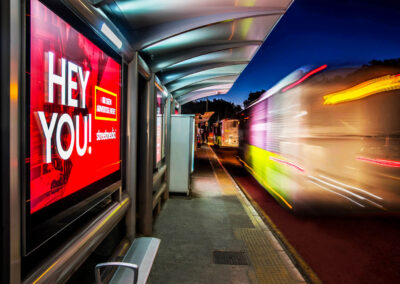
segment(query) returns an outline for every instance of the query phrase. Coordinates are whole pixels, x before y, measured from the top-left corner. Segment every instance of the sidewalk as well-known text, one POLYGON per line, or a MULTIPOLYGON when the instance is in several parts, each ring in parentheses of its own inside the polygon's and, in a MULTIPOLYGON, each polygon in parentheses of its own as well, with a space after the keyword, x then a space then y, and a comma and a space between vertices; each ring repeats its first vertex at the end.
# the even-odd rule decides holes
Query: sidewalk
POLYGON ((192 176, 192 194, 191 198, 172 196, 165 204, 155 223, 153 236, 161 239, 161 245, 150 275, 148 283, 306 283, 288 257, 283 249, 230 177, 222 167, 210 147, 203 145, 201 149, 196 152, 195 171, 192 176))

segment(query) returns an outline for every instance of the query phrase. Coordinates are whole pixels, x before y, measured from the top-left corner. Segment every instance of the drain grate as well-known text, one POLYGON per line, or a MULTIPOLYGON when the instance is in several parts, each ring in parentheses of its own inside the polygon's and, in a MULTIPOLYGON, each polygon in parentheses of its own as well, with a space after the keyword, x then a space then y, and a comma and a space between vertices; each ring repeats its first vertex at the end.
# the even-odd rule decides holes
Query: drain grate
POLYGON ((248 260, 247 254, 245 252, 241 251, 214 251, 213 254, 213 258, 214 264, 236 265, 249 265, 248 260))

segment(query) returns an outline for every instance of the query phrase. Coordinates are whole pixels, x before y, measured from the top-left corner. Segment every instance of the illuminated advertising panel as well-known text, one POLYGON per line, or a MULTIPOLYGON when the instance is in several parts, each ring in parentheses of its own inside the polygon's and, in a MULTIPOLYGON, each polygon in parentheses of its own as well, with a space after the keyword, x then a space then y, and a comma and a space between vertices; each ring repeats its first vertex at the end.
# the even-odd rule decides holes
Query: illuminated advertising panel
POLYGON ((162 141, 163 131, 162 127, 163 125, 163 93, 159 90, 157 89, 156 97, 157 101, 156 125, 156 164, 160 162, 162 158, 162 149, 163 139, 162 141))
POLYGON ((29 71, 30 79, 29 114, 29 146, 28 151, 29 165, 28 169, 30 178, 29 190, 30 214, 37 212, 55 203, 81 191, 104 178, 119 171, 121 166, 120 143, 121 65, 89 40, 37 0, 32 0, 30 18, 30 60, 29 71))

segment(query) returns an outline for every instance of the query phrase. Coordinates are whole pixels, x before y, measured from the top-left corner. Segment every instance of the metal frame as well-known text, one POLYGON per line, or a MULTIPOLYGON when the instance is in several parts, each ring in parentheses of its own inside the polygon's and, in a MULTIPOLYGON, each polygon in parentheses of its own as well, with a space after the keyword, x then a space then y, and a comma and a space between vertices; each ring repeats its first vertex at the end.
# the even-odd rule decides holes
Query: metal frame
MULTIPOLYGON (((191 93, 181 97, 177 98, 177 101, 181 104, 179 105, 183 105, 191 101, 214 95, 222 95, 226 94, 226 89, 224 88, 222 89, 217 89, 209 90, 205 92, 200 91, 196 93, 196 92, 191 93)), ((219 87, 217 86, 216 86, 214 87, 219 87)))
POLYGON ((127 211, 131 201, 128 195, 124 195, 120 202, 116 201, 102 214, 95 219, 86 227, 81 230, 78 234, 74 236, 62 250, 54 252, 40 267, 41 268, 37 270, 24 281, 24 283, 56 283, 65 282, 82 262, 86 259, 101 242, 111 231, 115 226, 124 216, 127 211))
POLYGON ((182 67, 165 71, 165 72, 160 71, 159 76, 162 78, 166 78, 166 77, 171 75, 175 75, 173 79, 164 79, 163 84, 167 85, 187 76, 192 74, 211 69, 228 66, 235 65, 247 64, 251 61, 228 61, 224 62, 212 63, 204 64, 200 64, 196 67, 182 67))
POLYGON ((14 1, 10 0, 10 67, 10 106, 10 174, 10 198, 9 202, 10 214, 10 283, 21 283, 21 193, 20 189, 21 173, 20 155, 21 147, 20 131, 21 107, 21 100, 23 92, 22 75, 26 73, 22 71, 25 63, 23 59, 24 52, 23 40, 24 38, 22 25, 23 21, 23 5, 21 1, 14 1))
MULTIPOLYGON (((1 256, 8 258, 9 272, 6 283, 21 283, 21 220, 22 204, 21 187, 23 189, 24 165, 21 159, 25 145, 22 136, 25 131, 23 122, 25 85, 25 57, 26 51, 25 36, 26 28, 24 24, 25 18, 25 9, 23 5, 24 1, 7 0, 2 2, 2 8, 8 6, 8 10, 2 10, 11 17, 1 17, 3 21, 9 20, 10 39, 8 43, 10 47, 9 54, 10 64, 5 66, 9 71, 9 80, 4 81, 2 72, 2 82, 9 82, 10 89, 9 104, 2 104, 2 110, 9 107, 9 128, 2 126, 2 130, 10 129, 9 148, 9 173, 10 179, 9 194, 9 202, 5 202, 10 211, 9 230, 11 242, 8 242, 10 254, 1 256)), ((25 279, 25 283, 30 283, 37 280, 38 283, 53 280, 64 281, 70 277, 73 271, 91 254, 93 250, 124 216, 129 204, 133 204, 129 212, 135 216, 135 203, 130 201, 135 193, 136 185, 134 181, 134 186, 129 187, 130 198, 126 196, 122 199, 121 190, 116 198, 118 203, 111 206, 88 227, 77 233, 64 248, 57 250, 49 259, 42 262, 41 269, 34 271, 25 279)), ((126 220, 132 220, 131 224, 127 225, 128 236, 134 238, 135 217, 126 220)), ((123 65, 127 63, 123 59, 121 73, 122 84, 127 84, 123 81, 124 73, 123 65)), ((68 1, 62 1, 66 6, 71 7, 68 1)), ((129 59, 129 54, 125 51, 124 56, 129 59)), ((2 46, 2 61, 5 54, 2 46)), ((121 98, 124 99, 125 94, 121 93, 121 98)), ((133 147, 134 154, 137 148, 133 147)), ((136 122, 134 114, 132 119, 136 122)), ((2 137, 7 139, 7 134, 2 137)), ((131 74, 137 75, 137 71, 131 74)), ((8 114, 5 110, 2 114, 8 114)), ((85 22, 91 24, 90 20, 85 22)), ((133 103, 137 108, 137 103, 133 103)))
POLYGON ((167 89, 165 86, 157 76, 155 76, 155 82, 156 86, 155 88, 160 90, 163 94, 163 100, 165 103, 163 107, 163 124, 162 143, 165 143, 165 144, 161 146, 164 147, 164 156, 162 155, 163 153, 161 153, 161 159, 159 163, 157 163, 156 168, 159 170, 162 166, 166 165, 165 161, 166 161, 166 142, 168 137, 167 136, 167 128, 164 128, 165 124, 168 123, 168 111, 169 107, 168 104, 169 94, 167 89))
POLYGON ((76 14, 82 20, 90 26, 93 27, 93 31, 101 38, 106 42, 118 53, 122 53, 126 61, 131 61, 134 55, 134 50, 131 46, 127 40, 117 27, 107 18, 103 15, 96 9, 91 5, 87 5, 85 1, 75 0, 61 0, 62 3, 76 14), (101 27, 104 22, 118 37, 122 42, 122 47, 119 51, 112 42, 100 32, 101 27))
POLYGON ((138 149, 138 189, 137 193, 138 203, 138 212, 139 216, 138 221, 138 229, 141 234, 147 235, 151 235, 152 231, 152 213, 153 167, 154 160, 153 159, 155 114, 155 89, 154 91, 155 83, 154 74, 151 74, 149 81, 144 77, 146 84, 144 93, 138 93, 138 97, 142 98, 138 101, 142 104, 139 113, 139 118, 138 122, 141 123, 140 133, 138 133, 138 138, 139 142, 138 149))
MULTIPOLYGON (((231 77, 236 76, 235 80, 231 80, 232 84, 240 74, 245 66, 241 64, 239 65, 233 65, 221 67, 213 69, 209 69, 186 76, 177 81, 171 82, 173 83, 168 84, 168 88, 170 88, 170 93, 175 93, 186 88, 190 88, 194 86, 199 85, 206 83, 211 83, 214 81, 219 81, 216 79, 223 78, 231 77), (235 70, 229 70, 230 68, 234 68, 238 68, 235 70)), ((213 84, 217 85, 218 83, 213 84)))
POLYGON ((238 11, 232 11, 224 13, 211 15, 195 18, 196 19, 190 18, 164 25, 156 29, 152 29, 140 30, 142 37, 137 42, 132 45, 132 48, 136 50, 143 49, 162 41, 180 34, 211 25, 215 25, 228 20, 273 15, 281 15, 285 13, 285 9, 270 10, 270 9, 255 10, 250 8, 245 7, 238 11))
MULTIPOLYGON (((254 55, 281 17, 288 9, 293 0, 285 0, 275 1, 261 0, 251 5, 239 4, 233 1, 222 1, 215 12, 209 5, 198 0, 187 1, 178 7, 176 2, 167 0, 164 8, 151 9, 152 5, 157 5, 157 0, 149 0, 146 7, 136 9, 125 1, 91 0, 90 2, 117 24, 130 42, 133 49, 138 50, 141 54, 150 68, 151 72, 146 71, 146 78, 150 78, 149 73, 156 73, 170 92, 176 91, 181 88, 180 81, 184 81, 184 77, 200 71, 214 68, 220 66, 237 65, 240 61, 246 65, 254 55), (199 57, 199 62, 184 67, 184 61, 199 57), (206 59, 208 54, 215 54, 215 58, 211 60, 206 59), (194 14, 190 17, 185 17, 183 11, 194 14), (226 52, 233 49, 237 51, 234 55, 226 52), (162 17, 163 10, 169 14, 166 18, 162 17)), ((194 82, 198 79, 202 81, 202 78, 193 78, 194 82)), ((182 82, 185 86, 187 82, 182 82)))
POLYGON ((155 187, 161 180, 163 176, 166 172, 167 166, 168 165, 164 164, 158 169, 158 171, 154 173, 153 178, 153 188, 155 188, 155 187))
MULTIPOLYGON (((174 96, 174 98, 181 99, 181 97, 186 96, 187 94, 199 92, 198 90, 218 89, 221 85, 233 85, 234 81, 228 82, 222 82, 214 83, 216 82, 202 83, 202 82, 210 79, 214 79, 218 77, 212 77, 201 81, 198 83, 193 83, 178 89, 177 90, 172 92, 174 96)), ((222 75, 225 76, 239 76, 239 74, 236 74, 232 73, 228 75, 222 75)))
MULTIPOLYGON (((136 196, 137 192, 136 188, 137 182, 137 154, 138 142, 137 137, 138 129, 137 125, 138 117, 138 68, 139 62, 137 53, 135 53, 133 59, 128 66, 128 78, 127 85, 128 83, 127 102, 127 127, 126 148, 127 146, 126 155, 126 190, 131 199, 132 200, 136 200, 136 196)), ((132 202, 126 216, 126 222, 127 236, 130 241, 133 241, 136 233, 136 202, 132 202)))
POLYGON ((166 164, 165 181, 167 185, 166 193, 166 197, 169 198, 169 186, 168 188, 169 182, 169 172, 170 170, 168 165, 170 164, 170 155, 171 135, 171 111, 175 109, 174 104, 175 103, 173 98, 171 94, 168 94, 167 103, 167 135, 165 149, 166 149, 165 164, 166 164))
MULTIPOLYGON (((161 160, 157 162, 156 158, 157 148, 157 124, 156 126, 157 113, 156 111, 157 105, 155 100, 154 107, 154 117, 155 121, 154 128, 154 153, 153 157, 154 161, 153 167, 154 171, 153 173, 152 202, 152 209, 158 208, 157 210, 161 209, 161 204, 160 199, 163 198, 165 200, 169 198, 169 194, 167 190, 167 185, 166 181, 167 179, 166 172, 167 167, 166 162, 167 158, 167 154, 166 152, 164 158, 161 154, 161 160)), ((161 82, 157 76, 154 76, 155 80, 155 86, 154 88, 155 92, 154 96, 156 101, 157 95, 157 89, 162 92, 163 99, 161 100, 165 101, 165 108, 163 109, 164 113, 162 115, 163 118, 162 125, 163 130, 161 140, 165 144, 161 146, 168 152, 167 144, 168 134, 168 127, 164 128, 165 123, 164 118, 168 124, 169 99, 169 95, 167 90, 165 86, 163 86, 161 82), (168 94, 166 98, 165 99, 165 94, 168 94)))
POLYGON ((5 0, 0 2, 0 39, 0 57, 2 63, 0 67, 0 119, 1 127, 0 165, 0 174, 2 178, 2 189, 0 193, 1 198, 0 211, 1 221, 1 226, 3 229, 0 233, 1 246, 0 275, 0 281, 3 283, 10 283, 10 195, 10 125, 10 104, 11 100, 10 93, 10 39, 11 35, 10 28, 10 0, 5 0))
MULTIPOLYGON (((157 141, 156 143, 157 137, 157 90, 159 86, 161 90, 162 89, 159 83, 159 81, 157 77, 153 74, 154 80, 154 86, 151 87, 154 89, 153 95, 154 97, 153 113, 154 119, 154 125, 152 126, 153 130, 153 172, 158 170, 158 169, 162 164, 162 158, 158 163, 157 160, 157 153, 156 155, 157 149, 157 141)), ((153 189, 154 191, 154 186, 153 189)))
POLYGON ((143 75, 145 79, 149 80, 151 76, 151 71, 147 64, 142 58, 140 55, 137 55, 138 65, 138 69, 139 73, 143 75))
MULTIPOLYGON (((167 0, 165 8, 150 9, 153 5, 157 5, 157 0, 150 0, 145 4, 147 8, 134 9, 127 1, 113 0, 89 0, 91 10, 95 7, 112 22, 120 26, 120 31, 130 42, 132 49, 139 51, 152 71, 145 70, 146 78, 150 78, 150 73, 157 73, 170 92, 176 90, 175 82, 192 73, 218 66, 234 65, 241 61, 246 65, 255 54, 282 16, 289 8, 293 0, 285 0, 275 1, 261 0, 249 5, 232 1, 222 1, 215 12, 209 5, 198 0, 187 1, 178 7, 176 2, 167 0), (179 64, 197 57, 204 62, 190 65, 191 68, 183 68, 179 64), (212 53, 221 53, 212 60, 207 60, 205 56, 212 53), (223 54, 224 52, 233 49, 239 50, 236 55, 223 54), (183 11, 193 13, 192 17, 186 17, 183 11), (167 18, 162 17, 163 10, 168 13, 167 18), (249 26, 249 21, 254 23, 249 26), (243 28, 242 33, 238 30, 243 28), (189 39, 194 36, 194 40, 189 39)), ((61 0, 75 3, 81 0, 61 0)))
POLYGON ((153 72, 158 72, 171 67, 173 65, 187 60, 196 57, 216 52, 228 50, 234 48, 245 47, 250 45, 261 46, 263 42, 256 40, 252 40, 248 41, 234 42, 230 43, 218 44, 212 46, 210 45, 203 47, 199 47, 191 49, 190 52, 176 52, 173 54, 166 54, 161 57, 155 58, 153 62, 152 61, 150 65, 153 72))
POLYGON ((108 262, 106 263, 101 263, 96 265, 95 270, 95 276, 96 284, 100 284, 102 283, 100 269, 106 267, 114 266, 121 267, 129 268, 133 270, 133 283, 136 284, 138 280, 139 269, 137 265, 135 264, 123 262, 108 262))

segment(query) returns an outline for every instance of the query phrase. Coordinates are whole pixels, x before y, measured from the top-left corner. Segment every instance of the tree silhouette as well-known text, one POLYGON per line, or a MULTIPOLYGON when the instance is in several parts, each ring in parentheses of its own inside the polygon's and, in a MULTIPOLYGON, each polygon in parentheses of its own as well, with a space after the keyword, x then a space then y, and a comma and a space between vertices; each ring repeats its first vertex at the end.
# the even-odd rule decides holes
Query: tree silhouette
POLYGON ((249 93, 248 98, 249 99, 246 99, 243 103, 244 107, 246 108, 253 102, 259 98, 265 91, 263 88, 261 91, 258 91, 249 93))
MULTIPOLYGON (((231 102, 226 101, 221 99, 208 100, 208 112, 213 111, 214 113, 209 122, 212 123, 225 118, 237 118, 237 113, 242 110, 241 106, 235 104, 231 102)), ((204 113, 206 110, 206 100, 200 101, 195 101, 187 103, 182 106, 182 113, 187 114, 204 113)))

